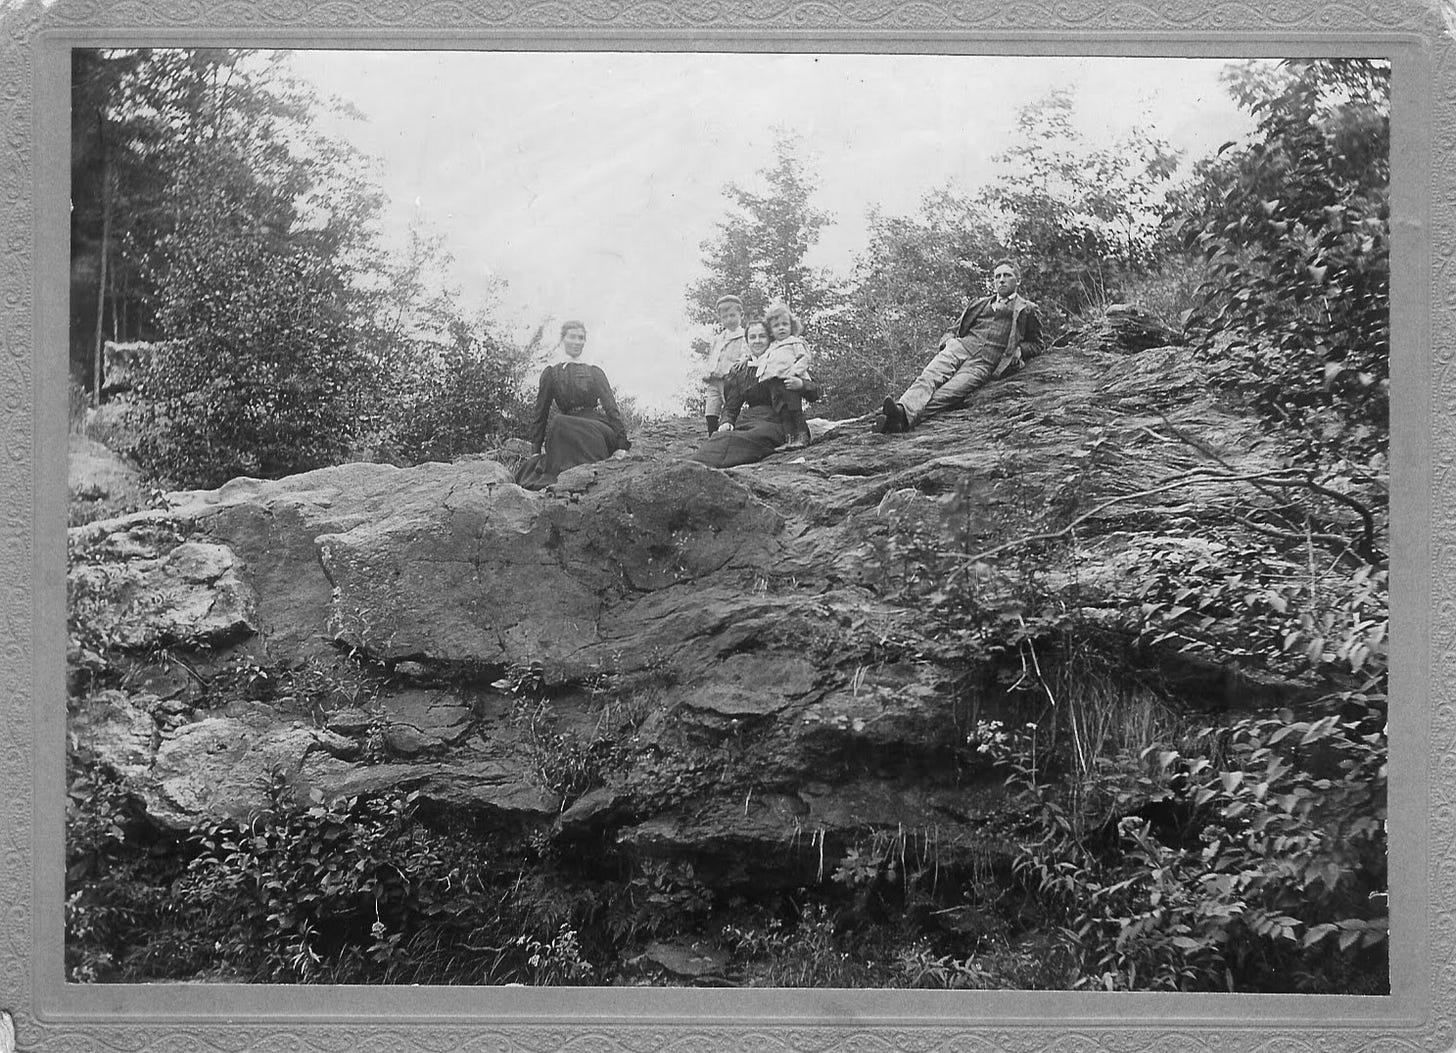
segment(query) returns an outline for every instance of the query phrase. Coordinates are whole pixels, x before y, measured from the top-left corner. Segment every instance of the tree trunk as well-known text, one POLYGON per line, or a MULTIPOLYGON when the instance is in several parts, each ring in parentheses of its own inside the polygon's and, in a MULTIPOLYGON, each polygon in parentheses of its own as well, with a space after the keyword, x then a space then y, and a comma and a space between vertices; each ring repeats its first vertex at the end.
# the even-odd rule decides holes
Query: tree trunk
POLYGON ((109 272, 108 277, 107 290, 110 303, 111 337, 113 343, 120 343, 122 339, 120 332, 121 322, 119 317, 120 313, 120 294, 115 269, 108 268, 109 272))
POLYGON ((109 250, 112 216, 113 180, 109 154, 103 151, 102 197, 103 203, 103 225, 98 268, 96 320, 93 353, 93 370, 92 403, 93 407, 99 406, 102 383, 104 322, 109 250))

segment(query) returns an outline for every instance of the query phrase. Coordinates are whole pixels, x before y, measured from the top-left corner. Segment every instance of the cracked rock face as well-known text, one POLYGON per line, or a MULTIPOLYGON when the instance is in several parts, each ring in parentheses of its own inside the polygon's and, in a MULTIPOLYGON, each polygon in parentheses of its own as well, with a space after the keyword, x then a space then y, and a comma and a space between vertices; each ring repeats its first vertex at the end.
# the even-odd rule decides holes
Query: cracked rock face
MULTIPOLYGON (((899 436, 872 435, 864 423, 838 424, 807 450, 720 472, 683 459, 699 443, 695 421, 649 422, 627 459, 576 468, 539 494, 516 488, 504 466, 482 459, 407 468, 355 463, 274 481, 237 479, 216 490, 171 494, 170 506, 73 530, 72 613, 82 601, 89 636, 73 641, 73 682, 98 684, 72 700, 72 727, 84 755, 126 776, 157 823, 181 827, 209 815, 243 816, 265 806, 268 781, 280 778, 301 797, 406 790, 486 824, 515 826, 643 857, 691 859, 706 880, 794 883, 860 838, 894 833, 913 849, 970 860, 994 856, 1009 816, 1001 775, 963 760, 967 723, 1016 710, 995 668, 970 669, 884 587, 883 545, 902 518, 937 515, 958 492, 970 509, 959 529, 966 551, 993 548, 1026 527, 1027 510, 1055 499, 1094 428, 1117 439, 1085 465, 1080 509, 1089 510, 1065 565, 1046 568, 1048 594, 1080 604, 1116 632, 1140 566, 1126 556, 1134 540, 1157 537, 1190 508, 1188 493, 1152 492, 1160 479, 1215 457, 1235 475, 1277 464, 1252 418, 1210 394, 1182 348, 1104 349, 1096 343, 1058 349, 981 391, 969 407, 899 436), (159 650, 180 664, 157 672, 159 650)), ((1208 483, 1195 497, 1207 509, 1242 494, 1237 483, 1208 483)), ((1228 671, 1182 671, 1208 682, 1228 671)), ((1263 685, 1272 697, 1299 685, 1263 685)))
POLYGON ((254 635, 258 629, 257 598, 253 588, 239 574, 239 560, 227 545, 201 541, 186 541, 162 553, 123 534, 116 546, 123 558, 115 562, 77 567, 70 576, 73 594, 105 596, 105 609, 94 611, 94 626, 123 649, 140 650, 171 645, 191 646, 224 644, 254 635))
POLYGON ((245 819, 258 809, 259 795, 275 772, 295 781, 308 755, 315 750, 352 752, 350 740, 330 732, 299 726, 254 728, 244 721, 226 717, 208 717, 181 727, 162 739, 151 764, 147 801, 150 812, 164 822, 180 825, 200 814, 245 819))

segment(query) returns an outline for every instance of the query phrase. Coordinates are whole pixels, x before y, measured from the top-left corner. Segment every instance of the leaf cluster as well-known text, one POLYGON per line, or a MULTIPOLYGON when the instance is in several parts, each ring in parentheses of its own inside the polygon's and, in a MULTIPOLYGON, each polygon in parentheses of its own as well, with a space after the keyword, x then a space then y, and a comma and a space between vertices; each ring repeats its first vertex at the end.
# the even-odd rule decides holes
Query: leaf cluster
POLYGON ((1349 983, 1380 983, 1360 974, 1381 966, 1388 925, 1385 880, 1386 743, 1383 712, 1372 709, 1299 720, 1291 711, 1202 732, 1202 739, 1218 739, 1217 759, 1150 747, 1140 759, 1148 766, 1118 798, 1125 816, 1107 833, 1110 846, 1073 834, 1073 823, 1042 787, 1038 835, 1023 846, 1017 865, 1045 902, 1063 912, 1065 937, 1078 954, 1081 986, 1111 989, 1347 991, 1349 983), (1202 824, 1191 838, 1172 835, 1145 817, 1178 809, 1202 824))
POLYGON ((1264 90, 1246 86, 1245 97, 1259 122, 1257 139, 1209 168, 1205 206, 1179 222, 1186 242, 1210 264, 1203 305, 1187 319, 1200 338, 1215 381, 1248 394, 1257 410, 1292 436, 1294 457, 1301 463, 1326 464, 1343 458, 1378 476, 1385 472, 1389 427, 1389 64, 1378 60, 1302 60, 1289 63, 1284 77, 1264 90))

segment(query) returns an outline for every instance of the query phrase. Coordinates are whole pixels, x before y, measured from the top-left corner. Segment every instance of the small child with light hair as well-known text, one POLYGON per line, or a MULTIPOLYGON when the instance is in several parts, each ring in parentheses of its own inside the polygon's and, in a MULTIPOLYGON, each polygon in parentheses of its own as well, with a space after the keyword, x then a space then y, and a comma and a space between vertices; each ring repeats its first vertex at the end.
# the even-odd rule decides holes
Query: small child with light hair
POLYGON ((810 437, 803 411, 802 392, 786 386, 786 380, 810 381, 811 351, 800 335, 802 328, 800 321, 785 304, 775 303, 766 310, 763 320, 772 341, 758 366, 757 379, 768 384, 773 409, 778 416, 786 436, 785 449, 800 448, 810 445, 810 437))

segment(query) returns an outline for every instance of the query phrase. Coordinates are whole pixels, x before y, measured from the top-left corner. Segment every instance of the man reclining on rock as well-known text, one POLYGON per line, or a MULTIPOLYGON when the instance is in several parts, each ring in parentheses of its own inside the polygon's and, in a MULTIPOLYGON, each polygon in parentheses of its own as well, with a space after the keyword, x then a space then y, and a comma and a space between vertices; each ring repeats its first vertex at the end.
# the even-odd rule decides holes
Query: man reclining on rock
POLYGON ((906 432, 928 416, 965 405, 971 394, 989 380, 1042 353, 1041 325, 1035 304, 1018 294, 1019 271, 1010 259, 997 262, 993 275, 994 294, 973 300, 962 314, 955 328, 942 337, 938 352, 900 398, 887 397, 875 419, 874 431, 890 433, 906 432))

